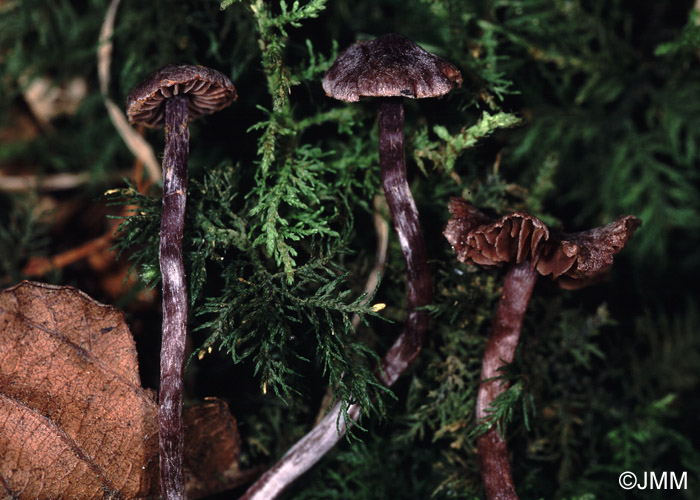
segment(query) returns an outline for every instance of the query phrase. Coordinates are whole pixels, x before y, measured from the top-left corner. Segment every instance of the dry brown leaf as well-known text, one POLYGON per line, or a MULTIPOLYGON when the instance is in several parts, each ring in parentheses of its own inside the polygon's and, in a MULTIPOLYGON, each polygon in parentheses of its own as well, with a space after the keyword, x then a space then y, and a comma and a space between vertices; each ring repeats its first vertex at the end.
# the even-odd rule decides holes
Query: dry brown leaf
POLYGON ((156 490, 144 468, 152 468, 152 460, 157 454, 156 403, 140 385, 135 347, 121 312, 114 308, 97 303, 84 294, 73 289, 26 283, 0 293, 0 419, 1 424, 0 449, 6 450, 0 459, 0 475, 7 494, 24 498, 57 498, 61 497, 102 498, 106 495, 134 498, 147 496, 156 490))
POLYGON ((236 463, 240 448, 240 441, 236 421, 232 419, 226 403, 215 398, 208 398, 206 403, 189 408, 183 415, 184 424, 187 431, 185 447, 190 450, 187 462, 188 468, 194 475, 205 476, 212 473, 222 473, 228 468, 227 464, 236 463), (228 439, 219 446, 215 447, 210 446, 212 435, 223 436, 228 436, 228 439))
MULTIPOLYGON (((116 308, 100 304, 74 288, 25 282, 0 293, 0 451, 0 497, 25 499, 88 498, 147 498, 158 494, 158 463, 157 408, 153 395, 140 386, 136 350, 122 313, 116 308)), ((246 479, 238 470, 238 436, 235 421, 223 402, 214 400, 187 411, 188 428, 191 432, 188 464, 195 464, 189 474, 188 489, 194 493, 217 491, 246 479), (222 485, 220 477, 224 471, 229 483, 222 485)))
POLYGON ((183 417, 185 429, 185 467, 187 490, 191 498, 198 498, 230 489, 253 480, 264 470, 259 467, 240 471, 238 463, 240 440, 236 421, 231 415, 225 402, 215 398, 206 398, 206 402, 185 410, 183 417))

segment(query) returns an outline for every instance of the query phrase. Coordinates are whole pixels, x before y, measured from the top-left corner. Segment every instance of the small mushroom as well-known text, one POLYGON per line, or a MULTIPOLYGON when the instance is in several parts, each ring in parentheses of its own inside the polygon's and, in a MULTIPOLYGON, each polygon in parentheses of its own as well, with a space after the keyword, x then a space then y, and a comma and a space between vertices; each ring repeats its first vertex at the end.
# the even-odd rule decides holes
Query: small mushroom
MULTIPOLYGON (((526 309, 538 275, 551 275, 562 288, 579 288, 596 282, 606 276, 611 267, 614 255, 620 251, 642 222, 634 216, 624 216, 605 226, 573 234, 552 232, 540 219, 524 212, 511 213, 494 221, 460 198, 451 198, 449 209, 452 215, 443 234, 455 250, 459 261, 488 267, 509 266, 482 362, 481 381, 477 397, 476 417, 479 421, 489 417, 488 409, 496 397, 507 390, 507 384, 498 378, 501 367, 513 361, 526 309)), ((487 499, 512 500, 517 498, 508 460, 508 450, 503 438, 494 426, 476 441, 487 499)))
MULTIPOLYGON (((419 352, 428 323, 428 312, 415 310, 432 302, 432 280, 427 259, 427 253, 418 217, 418 212, 407 181, 404 150, 404 117, 403 98, 416 98, 437 97, 447 94, 453 87, 461 85, 462 79, 460 72, 454 65, 426 51, 404 36, 393 32, 368 42, 357 42, 340 54, 323 78, 323 88, 328 96, 348 102, 356 102, 361 97, 379 97, 379 159, 383 188, 407 266, 408 318, 404 329, 406 342, 390 358, 390 363, 384 366, 385 370, 394 371, 392 364, 405 368, 419 352)), ((387 373, 389 380, 397 374, 387 373)))
POLYGON ((133 89, 127 100, 127 114, 131 123, 139 123, 156 128, 165 127, 166 141, 163 165, 163 200, 160 235, 160 263, 163 291, 163 313, 159 405, 159 429, 161 492, 165 499, 185 499, 185 486, 183 468, 184 439, 182 417, 182 387, 187 321, 187 296, 182 247, 188 171, 189 137, 188 122, 200 116, 215 112, 231 104, 238 97, 231 81, 219 72, 205 67, 181 64, 173 64, 163 67, 133 89))
MULTIPOLYGON (((436 97, 445 94, 461 83, 461 75, 455 66, 427 52, 402 35, 388 34, 369 42, 359 42, 346 49, 336 60, 324 77, 323 88, 328 96, 345 101, 354 102, 365 96, 379 97, 379 157, 384 191, 407 265, 408 317, 403 329, 381 361, 380 381, 387 386, 392 386, 420 351, 428 322, 427 312, 414 310, 432 301, 432 281, 427 261, 427 252, 419 224, 417 210, 406 179, 403 125, 404 115, 402 98, 436 97)), ((314 464, 337 443, 346 430, 345 421, 341 416, 341 405, 339 401, 315 427, 295 444, 284 456, 250 487, 241 500, 272 500, 279 497, 290 484, 314 464)), ((347 409, 347 416, 354 420, 359 416, 359 406, 354 404, 347 409)))

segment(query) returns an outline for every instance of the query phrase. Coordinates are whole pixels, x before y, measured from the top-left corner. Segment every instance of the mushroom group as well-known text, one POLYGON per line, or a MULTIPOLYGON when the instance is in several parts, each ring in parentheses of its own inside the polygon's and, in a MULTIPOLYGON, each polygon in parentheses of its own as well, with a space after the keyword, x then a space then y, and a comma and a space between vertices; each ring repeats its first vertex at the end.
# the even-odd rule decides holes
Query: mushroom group
POLYGON ((164 499, 185 499, 185 485, 183 469, 184 453, 184 441, 182 415, 183 376, 188 309, 182 242, 184 230, 189 148, 189 133, 188 122, 200 116, 212 113, 230 105, 237 97, 236 90, 230 80, 218 71, 200 66, 173 64, 161 68, 133 89, 127 100, 127 114, 131 122, 157 128, 165 127, 166 142, 163 163, 163 199, 160 235, 160 266, 162 279, 163 311, 161 354, 160 358, 159 429, 161 489, 164 499))
MULTIPOLYGON (((599 281, 609 272, 615 255, 622 249, 642 222, 634 216, 622 216, 605 226, 573 234, 553 232, 540 219, 525 212, 510 213, 494 221, 462 198, 452 198, 448 206, 452 215, 443 234, 455 250, 458 261, 488 267, 509 266, 483 357, 476 411, 477 421, 489 420, 490 405, 509 387, 500 377, 502 368, 513 361, 518 343, 525 313, 538 275, 552 276, 563 289, 579 288, 599 281)), ((511 474, 506 443, 494 426, 477 438, 481 474, 488 499, 512 500, 517 498, 511 474)))
MULTIPOLYGON (((382 359, 378 377, 387 387, 392 385, 420 352, 428 325, 426 306, 432 302, 432 280, 418 212, 407 181, 404 146, 404 98, 442 97, 463 82, 456 66, 426 51, 402 35, 388 34, 367 42, 357 42, 340 55, 323 78, 323 88, 328 96, 351 103, 365 96, 378 98, 379 163, 382 185, 407 268, 407 317, 402 332, 382 359)), ((160 236, 160 264, 163 292, 163 314, 159 406, 159 428, 161 491, 164 499, 185 499, 183 464, 182 382, 187 324, 187 296, 182 247, 186 198, 189 145, 188 121, 228 106, 238 97, 230 79, 217 71, 199 66, 179 64, 164 66, 135 88, 126 102, 129 121, 156 128, 165 127, 166 141, 163 163, 163 200, 160 236)), ((488 421, 491 403, 508 388, 499 377, 499 370, 514 359, 524 315, 538 275, 552 276, 562 288, 576 288, 596 282, 609 271, 614 257, 625 245, 641 222, 633 216, 621 217, 606 226, 574 234, 559 233, 548 228, 540 219, 524 212, 513 212, 495 221, 461 198, 453 198, 448 205, 452 215, 444 234, 462 262, 488 267, 509 266, 483 360, 476 412, 477 420, 488 421)), ((320 459, 341 438, 345 422, 341 423, 338 403, 325 418, 245 493, 243 499, 252 500, 277 498, 288 485, 320 459)), ((494 426, 477 440, 482 478, 488 499, 516 499, 505 442, 494 426)), ((359 415, 358 405, 351 405, 346 412, 353 420, 359 415)))

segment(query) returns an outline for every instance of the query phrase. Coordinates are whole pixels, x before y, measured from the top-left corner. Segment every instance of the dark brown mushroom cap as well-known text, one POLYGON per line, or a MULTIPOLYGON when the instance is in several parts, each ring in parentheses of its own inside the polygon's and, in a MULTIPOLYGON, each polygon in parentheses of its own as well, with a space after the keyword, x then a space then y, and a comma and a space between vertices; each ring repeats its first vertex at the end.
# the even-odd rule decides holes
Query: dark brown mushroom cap
POLYGON ((403 35, 392 33, 377 38, 370 42, 361 41, 354 44, 341 53, 325 75, 323 81, 323 88, 327 95, 336 99, 355 103, 360 97, 373 96, 421 98, 442 96, 448 93, 453 87, 462 85, 462 76, 458 69, 452 64, 437 56, 426 51, 403 35))
POLYGON ((529 258, 533 268, 543 275, 551 275, 563 288, 577 288, 596 281, 608 272, 613 262, 613 256, 622 249, 642 222, 634 216, 622 216, 605 226, 573 234, 551 232, 540 219, 524 212, 517 212, 506 215, 495 221, 479 211, 463 198, 452 198, 448 206, 452 215, 443 234, 455 250, 459 261, 489 267, 500 266, 507 262, 519 263, 529 258))
POLYGON ((626 244, 633 235, 636 229, 641 226, 641 220, 636 217, 627 215, 619 217, 607 225, 576 233, 557 233, 547 245, 537 261, 537 271, 544 275, 550 274, 558 280, 561 287, 569 289, 578 288, 591 284, 606 276, 613 263, 613 258, 626 244))
POLYGON ((515 212, 494 221, 461 198, 452 198, 448 206, 452 215, 443 234, 455 250, 459 261, 489 267, 497 267, 509 262, 519 263, 526 259, 536 261, 542 250, 542 243, 550 238, 549 229, 540 219, 523 212, 515 212))
POLYGON ((164 125, 165 101, 175 95, 186 95, 188 99, 189 120, 193 120, 203 115, 214 113, 228 106, 237 99, 236 90, 230 79, 218 71, 201 66, 181 64, 170 64, 158 70, 134 88, 128 97, 126 108, 127 114, 131 123, 141 123, 149 127, 160 128, 164 125))

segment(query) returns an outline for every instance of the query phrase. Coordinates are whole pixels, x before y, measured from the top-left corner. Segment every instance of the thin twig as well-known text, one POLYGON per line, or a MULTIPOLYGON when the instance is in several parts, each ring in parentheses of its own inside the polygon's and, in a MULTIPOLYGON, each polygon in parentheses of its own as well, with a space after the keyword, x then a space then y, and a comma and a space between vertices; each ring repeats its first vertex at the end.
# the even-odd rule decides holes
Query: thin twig
MULTIPOLYGON (((341 412, 341 405, 339 401, 318 424, 292 447, 281 459, 255 482, 239 500, 274 500, 301 475, 319 461, 347 432, 346 421, 341 412)), ((406 326, 382 360, 382 372, 379 377, 380 381, 388 387, 394 383, 420 352, 423 337, 416 343, 416 334, 410 327, 411 322, 407 322, 406 326)), ((360 405, 350 405, 346 411, 350 422, 358 420, 360 405)))
POLYGON ((108 248, 113 239, 112 232, 112 228, 108 233, 87 242, 81 245, 51 257, 36 257, 29 259, 22 272, 25 276, 32 277, 37 277, 42 276, 54 269, 60 269, 72 264, 100 250, 108 248))
MULTIPOLYGON (((373 204, 374 208, 373 218, 377 242, 375 254, 375 263, 367 278, 363 292, 367 295, 367 299, 361 303, 364 305, 369 301, 378 284, 379 276, 383 274, 385 268, 388 245, 389 224, 386 219, 382 214, 386 210, 384 197, 380 195, 375 195, 373 204)), ((333 388, 329 386, 325 393, 316 417, 315 424, 319 424, 326 414, 326 410, 333 399, 333 388)), ((351 321, 353 328, 357 329, 361 319, 358 314, 353 314, 351 321)))
MULTIPOLYGON (((37 277, 42 276, 55 269, 61 269, 91 255, 95 252, 108 248, 116 236, 115 231, 117 223, 115 222, 110 225, 105 234, 59 254, 49 257, 31 257, 21 272, 28 277, 37 277)), ((24 176, 19 179, 7 177, 0 177, 0 190, 4 190, 9 187, 22 185, 25 189, 36 189, 45 191, 52 190, 70 189, 89 181, 89 174, 57 174, 53 176, 38 178, 34 176, 24 176), (9 179, 15 179, 15 182, 5 183, 9 179)), ((140 193, 144 193, 149 184, 142 181, 141 176, 143 165, 139 158, 134 159, 134 177, 137 183, 137 189, 140 193)), ((121 211, 121 216, 125 217, 134 206, 126 204, 121 211)), ((127 173, 120 173, 119 178, 127 177, 127 173)))
MULTIPOLYGON (((274 465, 251 486, 240 500, 274 500, 301 475, 315 464, 342 439, 347 430, 345 415, 341 414, 341 402, 337 402, 329 412, 274 465)), ((424 330, 414 328, 415 318, 409 317, 404 325, 404 329, 381 361, 381 369, 378 377, 381 382, 388 387, 392 386, 420 352, 424 334, 424 330)), ((366 284, 366 288, 373 290, 376 284, 371 278, 378 276, 376 271, 384 268, 388 243, 388 224, 379 212, 380 197, 375 197, 375 226, 378 238, 375 267, 366 284)), ((348 422, 356 421, 359 415, 360 406, 352 405, 347 408, 348 422)), ((419 314, 415 311, 410 311, 409 316, 419 314)))
POLYGON ((111 57, 113 45, 112 40, 116 15, 119 6, 120 0, 112 0, 107 11, 100 33, 97 54, 97 65, 100 88, 110 119, 131 152, 142 161, 153 182, 159 182, 161 178, 161 170, 160 165, 149 143, 137 132, 130 126, 124 114, 118 106, 109 98, 108 93, 110 74, 111 57))
MULTIPOLYGON (((375 263, 369 274, 365 284, 364 291, 369 297, 377 287, 379 274, 383 274, 386 263, 386 259, 388 244, 389 224, 382 215, 381 205, 385 203, 382 196, 376 195, 374 198, 374 213, 373 217, 377 243, 375 254, 375 263)), ((354 314, 351 321, 354 329, 358 327, 360 320, 359 315, 354 314)))
MULTIPOLYGON (((63 173, 47 175, 5 175, 0 172, 0 191, 5 192, 22 192, 34 190, 41 192, 63 191, 73 189, 81 186, 89 182, 91 177, 89 173, 63 173)), ((128 173, 125 171, 121 171, 114 174, 114 179, 121 179, 128 173)))
POLYGON ((90 177, 89 173, 63 173, 59 174, 49 175, 44 176, 28 175, 9 176, 0 174, 0 191, 7 192, 20 192, 32 190, 47 191, 58 191, 75 188, 87 182, 90 177))

